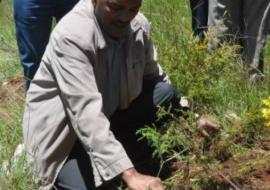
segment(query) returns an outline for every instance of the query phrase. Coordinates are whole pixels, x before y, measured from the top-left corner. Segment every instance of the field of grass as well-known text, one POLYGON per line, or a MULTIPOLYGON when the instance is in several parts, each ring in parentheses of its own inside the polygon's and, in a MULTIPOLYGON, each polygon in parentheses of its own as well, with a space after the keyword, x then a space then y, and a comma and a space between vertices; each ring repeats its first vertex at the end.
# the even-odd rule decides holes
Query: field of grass
MULTIPOLYGON (((188 0, 145 0, 142 8, 143 12, 151 22, 153 40, 158 50, 159 60, 169 75, 177 90, 188 98, 192 104, 188 119, 175 118, 160 129, 150 128, 139 131, 155 149, 155 155, 162 159, 162 163, 176 165, 171 177, 164 182, 169 190, 190 189, 198 190, 219 189, 223 190, 236 189, 267 189, 270 185, 270 157, 269 153, 270 147, 270 130, 265 127, 261 112, 263 107, 262 100, 268 98, 270 83, 269 79, 270 49, 267 44, 265 50, 266 70, 267 80, 256 84, 249 82, 245 73, 239 65, 240 60, 239 47, 224 45, 210 54, 207 49, 207 36, 205 42, 198 43, 191 33, 190 14, 188 0), (196 114, 205 115, 218 123, 219 129, 213 132, 209 129, 205 129, 211 137, 204 137, 201 130, 196 128, 196 114)), ((16 146, 22 142, 21 124, 23 109, 24 94, 23 89, 22 70, 18 58, 12 12, 11 0, 5 0, 0 3, 0 137, 0 190, 17 190, 36 189, 36 185, 32 180, 31 176, 23 167, 23 157, 14 167, 12 163, 12 156, 16 146), (8 162, 9 176, 4 167, 8 162)))
POLYGON ((18 58, 17 47, 15 37, 15 32, 11 2, 10 0, 0 2, 0 75, 0 136, 1 134, 0 143, 0 161, 1 165, 0 180, 0 190, 35 189, 31 176, 27 174, 23 168, 23 158, 20 158, 16 164, 12 164, 11 160, 15 149, 18 144, 22 143, 22 133, 21 128, 24 96, 22 80, 22 70, 18 58), (6 175, 8 170, 9 175, 6 175))

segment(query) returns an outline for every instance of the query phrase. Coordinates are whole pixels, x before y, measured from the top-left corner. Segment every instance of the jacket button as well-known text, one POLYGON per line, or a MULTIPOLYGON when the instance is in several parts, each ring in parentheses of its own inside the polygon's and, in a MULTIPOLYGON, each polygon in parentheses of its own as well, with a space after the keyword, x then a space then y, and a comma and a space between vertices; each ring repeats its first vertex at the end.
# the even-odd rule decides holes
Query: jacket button
POLYGON ((105 176, 108 177, 110 176, 108 172, 105 172, 105 176))

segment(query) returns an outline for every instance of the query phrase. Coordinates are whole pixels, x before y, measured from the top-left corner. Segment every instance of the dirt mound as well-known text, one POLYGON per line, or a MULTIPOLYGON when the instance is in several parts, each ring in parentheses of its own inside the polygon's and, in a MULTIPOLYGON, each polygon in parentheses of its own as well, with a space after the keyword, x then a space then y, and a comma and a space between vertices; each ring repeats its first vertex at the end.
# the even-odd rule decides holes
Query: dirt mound
POLYGON ((24 97, 23 77, 22 76, 6 81, 2 82, 1 86, 0 87, 0 102, 2 103, 4 102, 12 96, 15 96, 24 97))
POLYGON ((268 152, 263 151, 257 152, 259 151, 254 151, 252 152, 251 152, 247 155, 232 159, 222 164, 223 166, 223 173, 227 176, 233 181, 235 181, 239 183, 237 186, 241 189, 249 190, 258 189, 266 189, 264 190, 270 189, 270 153, 268 152))
POLYGON ((174 174, 174 176, 167 180, 170 185, 168 189, 187 190, 193 190, 197 184, 198 189, 209 190, 270 190, 270 153, 266 151, 256 151, 254 150, 245 155, 237 156, 231 158, 224 162, 214 162, 210 164, 208 159, 207 161, 194 155, 192 160, 186 161, 174 163, 174 168, 177 168, 177 170, 174 174))
POLYGON ((21 102, 24 100, 24 96, 23 77, 22 76, 6 81, 2 82, 2 84, 0 84, 0 108, 4 108, 8 107, 10 103, 17 101, 21 102))

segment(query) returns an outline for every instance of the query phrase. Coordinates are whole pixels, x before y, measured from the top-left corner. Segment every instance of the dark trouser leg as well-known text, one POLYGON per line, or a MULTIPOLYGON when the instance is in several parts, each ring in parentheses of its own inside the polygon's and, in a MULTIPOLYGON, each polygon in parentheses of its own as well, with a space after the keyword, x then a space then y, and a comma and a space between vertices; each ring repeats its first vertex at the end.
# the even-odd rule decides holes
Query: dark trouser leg
POLYGON ((74 146, 70 155, 67 161, 61 170, 59 174, 56 182, 55 185, 59 190, 93 190, 95 189, 91 164, 89 157, 86 152, 83 148, 79 141, 77 141, 74 146))
POLYGON ((95 187, 93 174, 91 164, 89 157, 79 141, 77 140, 70 154, 68 159, 61 170, 55 183, 55 187, 59 190, 115 190, 118 185, 119 187, 119 181, 112 181, 105 184, 101 187, 97 188, 95 187))
POLYGON ((179 98, 171 85, 163 82, 153 82, 145 85, 142 92, 130 105, 128 109, 124 110, 118 110, 111 118, 111 123, 130 124, 149 124, 155 121, 156 117, 157 106, 169 106, 171 103, 173 107, 179 106, 179 98), (119 115, 122 117, 115 117, 119 115))
POLYGON ((256 74, 260 74, 263 70, 263 51, 267 35, 266 33, 270 20, 270 9, 269 11, 270 2, 267 0, 261 0, 255 3, 251 0, 243 0, 243 16, 242 20, 243 24, 242 40, 243 50, 243 58, 245 62, 246 66, 251 67, 250 75, 256 74))
POLYGON ((190 0, 190 5, 192 13, 192 28, 195 36, 203 37, 203 33, 207 30, 208 14, 208 0, 190 0))
MULTIPOLYGON (((127 110, 118 110, 110 119, 111 125, 111 129, 114 133, 117 139, 122 143, 131 159, 132 159, 135 165, 142 168, 140 171, 144 173, 153 175, 157 173, 157 171, 152 172, 145 170, 144 165, 139 161, 150 155, 151 160, 151 149, 145 145, 145 143, 137 140, 136 131, 140 128, 155 121, 156 117, 157 105, 163 105, 167 106, 171 103, 174 107, 178 107, 179 103, 178 99, 174 90, 170 85, 162 82, 153 82, 153 83, 146 85, 140 96, 133 101, 127 110)), ((58 189, 69 190, 90 190, 95 189, 91 165, 89 157, 78 141, 74 147, 71 154, 58 175, 58 179, 55 184, 58 189)), ((112 186, 116 184, 112 182, 100 188, 103 190, 117 189, 112 186)))
POLYGON ((151 175, 156 175, 158 171, 159 167, 159 163, 157 159, 152 159, 152 150, 145 141, 137 141, 140 136, 136 135, 136 131, 141 128, 147 125, 154 123, 157 118, 156 114, 157 110, 157 105, 166 106, 170 104, 175 108, 179 108, 179 99, 175 91, 169 84, 161 82, 146 85, 141 95, 135 100, 132 103, 127 110, 119 110, 112 116, 111 121, 111 129, 114 133, 116 137, 123 145, 129 156, 135 165, 135 166, 140 172, 151 175))

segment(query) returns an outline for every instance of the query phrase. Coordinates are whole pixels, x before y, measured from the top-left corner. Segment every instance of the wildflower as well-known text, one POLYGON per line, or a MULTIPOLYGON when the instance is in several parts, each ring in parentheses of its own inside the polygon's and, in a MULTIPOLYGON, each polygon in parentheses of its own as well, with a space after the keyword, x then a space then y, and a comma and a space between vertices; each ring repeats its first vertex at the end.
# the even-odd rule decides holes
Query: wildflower
POLYGON ((262 101, 265 107, 265 108, 262 109, 262 115, 265 121, 265 125, 266 127, 270 127, 270 96, 269 98, 262 101))
POLYGON ((263 103, 264 105, 269 107, 270 110, 270 97, 267 99, 263 100, 263 103))
POLYGON ((270 120, 270 108, 263 108, 262 110, 263 118, 267 119, 268 117, 270 120))

